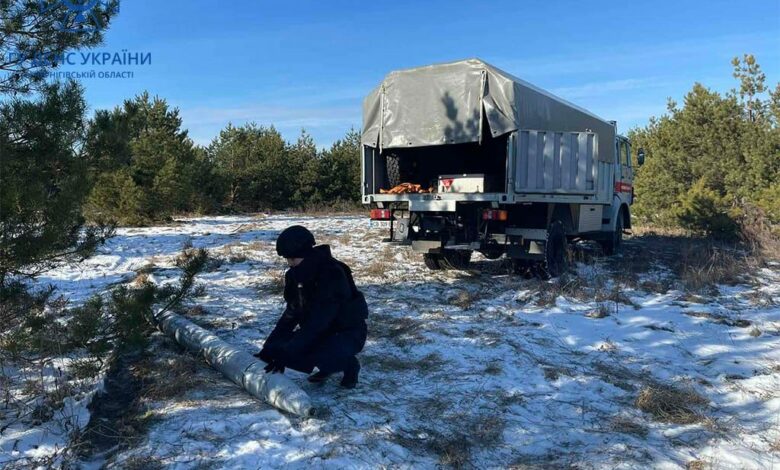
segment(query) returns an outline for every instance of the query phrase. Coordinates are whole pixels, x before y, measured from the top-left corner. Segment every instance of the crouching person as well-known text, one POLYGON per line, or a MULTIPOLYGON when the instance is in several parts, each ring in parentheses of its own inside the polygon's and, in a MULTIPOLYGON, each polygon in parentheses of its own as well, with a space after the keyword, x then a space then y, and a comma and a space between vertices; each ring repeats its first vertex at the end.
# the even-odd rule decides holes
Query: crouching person
POLYGON ((311 382, 322 382, 332 374, 343 372, 342 387, 353 388, 357 385, 360 366, 356 356, 363 348, 366 340, 368 309, 363 295, 356 287, 349 266, 333 258, 328 245, 316 246, 314 236, 303 226, 292 226, 283 231, 278 238, 276 245, 277 253, 286 259, 290 268, 285 274, 284 296, 287 306, 257 357, 267 363, 266 372, 283 372, 287 367, 310 375, 315 367, 319 370, 307 379, 311 382))

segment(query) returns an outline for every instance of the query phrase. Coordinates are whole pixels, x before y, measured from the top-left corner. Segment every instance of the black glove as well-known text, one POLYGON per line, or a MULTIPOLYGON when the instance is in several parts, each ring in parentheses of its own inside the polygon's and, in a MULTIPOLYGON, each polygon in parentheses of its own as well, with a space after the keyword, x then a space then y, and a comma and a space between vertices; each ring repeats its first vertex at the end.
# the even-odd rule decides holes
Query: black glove
POLYGON ((273 360, 266 365, 264 369, 266 373, 284 373, 285 369, 285 365, 281 361, 277 360, 273 360))

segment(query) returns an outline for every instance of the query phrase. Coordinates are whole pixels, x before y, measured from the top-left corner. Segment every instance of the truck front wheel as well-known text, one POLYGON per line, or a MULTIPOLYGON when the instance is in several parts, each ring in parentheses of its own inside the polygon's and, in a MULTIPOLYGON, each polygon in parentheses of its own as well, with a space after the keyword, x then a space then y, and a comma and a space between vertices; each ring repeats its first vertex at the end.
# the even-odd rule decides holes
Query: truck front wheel
POLYGON ((619 250, 622 243, 622 238, 624 225, 623 216, 623 211, 619 209, 614 231, 611 235, 610 239, 601 241, 600 244, 605 255, 610 256, 616 254, 619 250))

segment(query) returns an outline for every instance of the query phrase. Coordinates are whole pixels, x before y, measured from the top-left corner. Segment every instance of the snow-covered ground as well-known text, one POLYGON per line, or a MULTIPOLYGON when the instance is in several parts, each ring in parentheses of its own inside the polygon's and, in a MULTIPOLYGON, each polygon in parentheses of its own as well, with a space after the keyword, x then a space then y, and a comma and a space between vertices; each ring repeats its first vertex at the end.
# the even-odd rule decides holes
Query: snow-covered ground
MULTIPOLYGON (((178 393, 147 402, 148 429, 132 445, 101 463, 116 467, 221 468, 325 467, 332 468, 428 468, 445 465, 485 468, 769 468, 780 467, 780 265, 749 274, 742 286, 719 286, 717 295, 693 297, 673 288, 657 294, 612 281, 619 262, 598 259, 577 265, 577 275, 568 282, 529 280, 503 272, 499 263, 475 257, 478 270, 466 272, 430 272, 409 248, 379 244, 384 233, 369 228, 364 217, 257 216, 190 219, 171 226, 120 230, 96 255, 81 264, 63 266, 38 279, 41 284, 52 284, 75 304, 115 284, 133 281, 138 271, 148 272, 154 283, 176 278, 173 261, 185 244, 206 248, 223 263, 198 277, 205 292, 193 301, 190 318, 228 341, 252 351, 259 349, 283 308, 278 284, 284 268, 274 249, 274 238, 287 226, 301 223, 312 230, 320 243, 330 243, 335 256, 352 266, 370 305, 369 340, 360 358, 363 365, 358 389, 342 390, 334 379, 324 385, 310 385, 303 374, 286 372, 309 393, 321 413, 312 419, 289 417, 244 393, 201 362, 178 393), (702 417, 687 425, 656 420, 636 407, 637 398, 646 386, 660 383, 699 393, 708 403, 695 410, 702 417)), ((0 432, 0 465, 25 456, 39 456, 67 444, 68 433, 47 422, 39 426, 18 423, 0 432)), ((151 345, 160 368, 182 356, 174 342, 158 334, 151 345)), ((83 427, 86 397, 70 404, 83 427)), ((660 265, 643 276, 650 280, 671 275, 660 265)), ((627 241, 636 248, 642 239, 627 241)))

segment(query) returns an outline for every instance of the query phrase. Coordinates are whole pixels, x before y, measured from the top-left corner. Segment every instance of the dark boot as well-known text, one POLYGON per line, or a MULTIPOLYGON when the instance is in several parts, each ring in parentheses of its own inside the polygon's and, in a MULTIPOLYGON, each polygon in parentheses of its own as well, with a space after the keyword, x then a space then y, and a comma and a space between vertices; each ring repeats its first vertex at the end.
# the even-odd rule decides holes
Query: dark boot
POLYGON ((330 373, 326 373, 322 371, 318 371, 308 377, 308 381, 312 383, 321 383, 325 381, 331 374, 330 373))
POLYGON ((356 357, 353 356, 348 362, 346 369, 344 371, 344 375, 340 385, 345 388, 351 389, 355 388, 358 382, 358 375, 360 370, 360 366, 359 362, 356 357))

